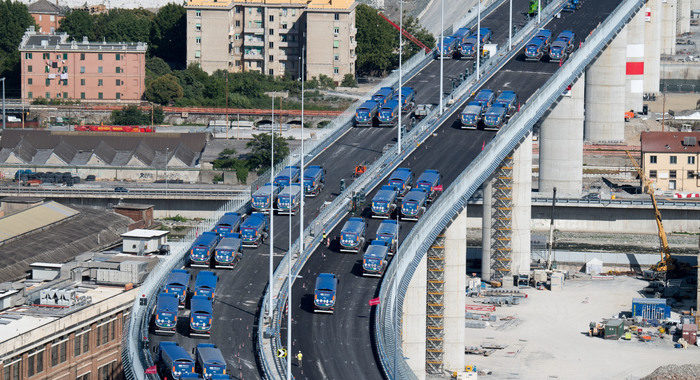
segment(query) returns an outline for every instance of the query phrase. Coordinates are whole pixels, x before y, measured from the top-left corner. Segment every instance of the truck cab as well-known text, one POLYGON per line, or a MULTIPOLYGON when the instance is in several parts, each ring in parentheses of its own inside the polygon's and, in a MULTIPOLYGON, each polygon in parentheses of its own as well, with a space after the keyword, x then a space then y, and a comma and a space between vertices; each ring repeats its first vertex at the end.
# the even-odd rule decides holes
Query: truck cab
POLYGON ((388 247, 385 241, 374 240, 369 245, 363 257, 363 276, 368 276, 381 277, 383 274, 388 264, 388 247))
POLYGON ((558 35, 556 39, 551 45, 549 49, 549 54, 550 60, 564 61, 568 58, 569 54, 573 51, 574 32, 566 30, 568 31, 563 31, 558 35))
POLYGON ((476 57, 477 39, 476 35, 472 35, 466 39, 464 43, 460 44, 458 49, 460 54, 461 58, 472 59, 476 57))
POLYGON ((422 189, 415 188, 409 191, 402 201, 401 210, 401 219, 406 220, 417 221, 424 212, 427 203, 428 193, 422 189))
POLYGON ((278 196, 277 205, 278 214, 295 215, 299 209, 301 200, 302 193, 302 189, 300 184, 291 184, 283 189, 278 196))
POLYGON ((334 274, 326 273, 322 273, 317 276, 314 293, 314 312, 333 313, 335 304, 337 287, 338 282, 337 278, 334 274))
POLYGON ((174 334, 176 329, 178 313, 178 306, 179 302, 176 294, 166 293, 162 292, 158 295, 154 318, 154 332, 161 333, 174 334))
POLYGON ((389 179, 388 184, 396 189, 398 193, 396 197, 401 198, 411 189, 411 184, 413 181, 413 174, 411 170, 407 168, 397 168, 391 175, 389 179))
POLYGON ((486 89, 481 89, 477 94, 473 100, 478 103, 482 108, 482 116, 486 109, 491 106, 495 98, 495 94, 492 90, 486 89))
POLYGON ((372 200, 371 206, 372 218, 381 218, 385 219, 390 217, 396 207, 397 190, 393 186, 387 185, 383 185, 375 195, 372 200))
POLYGON ((356 111, 355 118, 354 117, 355 126, 372 126, 373 123, 378 111, 379 107, 379 103, 373 100, 369 100, 364 102, 356 111))
POLYGON ((243 219, 241 214, 234 212, 226 212, 218 221, 213 230, 216 233, 220 236, 230 233, 237 233, 243 219))
POLYGON ((267 216, 261 213, 254 212, 241 224, 241 239, 243 247, 251 247, 258 248, 260 245, 266 237, 267 232, 268 220, 267 216))
POLYGON ((483 27, 478 30, 478 35, 477 32, 474 32, 473 36, 479 36, 480 38, 480 43, 482 46, 490 41, 490 40, 492 36, 492 31, 489 29, 491 28, 483 27))
POLYGON ((398 116, 399 109, 398 100, 390 100, 380 108, 378 116, 378 126, 387 126, 392 127, 396 125, 398 116))
POLYGON ((447 58, 451 58, 455 50, 456 44, 457 46, 457 41, 452 36, 448 36, 443 38, 443 40, 438 43, 433 53, 435 59, 439 59, 441 57, 447 58))
MULTIPOLYGON (((401 110, 405 113, 409 112, 413 109, 414 105, 415 91, 410 87, 401 87, 401 110)), ((394 95, 393 94, 392 100, 396 100, 398 103, 399 95, 398 89, 394 95)))
POLYGON ((372 101, 374 101, 378 103, 378 107, 382 106, 393 96, 394 90, 392 87, 381 87, 372 97, 372 101))
POLYGON ((273 182, 276 186, 283 188, 290 185, 294 183, 299 183, 300 169, 298 166, 290 166, 292 165, 284 167, 275 178, 273 182))
POLYGON ((551 40, 552 32, 546 29, 542 29, 526 44, 525 51, 525 59, 533 61, 539 61, 542 57, 549 47, 551 40))
POLYGON ((202 373, 204 379, 211 379, 218 375, 227 375, 227 364, 221 352, 214 344, 208 343, 201 343, 197 345, 195 353, 196 365, 196 369, 202 373))
POLYGON ((316 165, 312 165, 304 170, 304 176, 303 180, 304 192, 307 197, 314 197, 320 193, 324 186, 325 180, 325 170, 320 166, 316 165))
POLYGON ((209 336, 212 325, 213 311, 212 300, 204 296, 195 296, 191 298, 190 305, 190 336, 209 336))
POLYGON ((233 268, 237 261, 239 261, 241 257, 241 242, 240 234, 229 234, 224 236, 216 246, 214 256, 214 268, 226 268, 228 269, 233 268))
POLYGON ((506 90, 507 91, 502 91, 496 99, 494 104, 498 104, 504 106, 510 111, 515 110, 517 102, 517 96, 514 91, 506 90))
POLYGON ((174 294, 178 296, 179 306, 180 308, 184 308, 187 296, 188 285, 190 280, 190 273, 183 269, 173 269, 167 279, 164 288, 164 292, 170 294, 174 294))
POLYGON ((486 112, 484 118, 484 130, 499 130, 503 123, 504 123, 507 112, 507 108, 497 104, 493 104, 486 112))
POLYGON ((273 206, 277 199, 277 197, 282 188, 276 185, 270 183, 266 183, 265 185, 261 187, 253 193, 252 198, 251 204, 254 211, 259 211, 265 213, 269 213, 270 211, 271 203, 273 206))
POLYGON ((581 4, 580 0, 568 0, 564 6, 563 10, 565 11, 572 12, 581 8, 581 4))
POLYGON ((196 238, 190 249, 189 262, 190 260, 190 266, 195 267, 209 267, 210 261, 215 248, 219 241, 220 236, 216 232, 210 231, 206 231, 196 238))
POLYGON ((453 33, 451 37, 455 40, 457 44, 461 44, 467 41, 465 40, 470 37, 471 33, 470 29, 465 27, 457 29, 458 30, 453 33))
POLYGON ((197 275, 195 282, 195 284, 193 296, 203 296, 212 299, 214 298, 217 284, 218 280, 218 276, 214 272, 210 271, 200 271, 197 275))
POLYGON ((481 116, 482 111, 482 107, 479 103, 475 101, 471 101, 465 107, 460 115, 460 125, 461 129, 477 129, 481 116))
POLYGON ((385 242, 388 248, 389 254, 393 254, 396 251, 398 243, 398 235, 399 229, 397 220, 385 220, 380 223, 375 234, 375 241, 381 241, 385 242))
POLYGON ((437 196, 437 195, 441 189, 442 184, 440 171, 429 169, 423 172, 418 178, 416 182, 415 188, 424 190, 428 195, 428 202, 432 202, 437 196))
POLYGON ((176 342, 168 341, 159 342, 159 361, 163 374, 164 374, 172 379, 180 379, 183 375, 190 374, 196 374, 194 361, 186 350, 179 346, 176 342))
POLYGON ((345 223, 340 233, 340 252, 347 252, 356 253, 360 251, 365 241, 366 223, 361 217, 350 217, 345 223))

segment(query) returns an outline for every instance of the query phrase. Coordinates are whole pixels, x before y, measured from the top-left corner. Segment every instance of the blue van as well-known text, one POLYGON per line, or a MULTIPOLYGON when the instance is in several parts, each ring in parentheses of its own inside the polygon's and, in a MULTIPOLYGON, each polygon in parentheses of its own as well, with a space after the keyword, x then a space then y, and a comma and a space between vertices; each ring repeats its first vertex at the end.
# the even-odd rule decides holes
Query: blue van
POLYGON ((388 247, 384 241, 374 240, 369 245, 363 257, 363 276, 368 276, 381 277, 383 274, 388 264, 388 247))
POLYGON ((340 252, 347 252, 356 253, 360 251, 365 241, 366 223, 361 217, 350 217, 345 223, 340 233, 340 252))
POLYGON ((392 127, 396 125, 398 120, 398 115, 399 109, 398 100, 394 100, 392 99, 387 102, 380 108, 378 116, 378 126, 388 126, 392 127))
POLYGON ((402 198, 411 188, 411 184, 413 181, 413 174, 411 170, 407 168, 396 168, 389 178, 389 185, 395 188, 398 192, 398 198, 402 198))
POLYGON ((375 241, 380 241, 385 242, 389 250, 389 254, 393 254, 396 250, 398 245, 398 240, 399 226, 397 220, 383 220, 380 224, 376 231, 375 236, 375 241))
POLYGON ((216 233, 220 236, 222 236, 225 234, 238 232, 238 230, 243 219, 240 213, 234 212, 227 212, 218 220, 213 230, 216 233))
POLYGON ((385 219, 390 217, 396 207, 397 190, 393 186, 387 185, 383 185, 375 195, 372 200, 371 206, 372 218, 381 218, 385 219))
POLYGON ((190 305, 190 336, 209 336, 212 325, 213 311, 212 300, 204 296, 195 296, 191 298, 190 305))
POLYGON ((242 245, 244 247, 251 247, 258 248, 267 236, 268 218, 265 214, 254 212, 242 223, 240 228, 242 245))
POLYGON ((220 237, 216 232, 210 231, 206 231, 197 237, 190 249, 189 262, 190 260, 190 266, 195 267, 209 267, 214 250, 219 241, 220 237))
POLYGON ((322 166, 312 165, 304 170, 304 174, 303 183, 305 195, 308 197, 314 197, 319 194, 322 190, 324 186, 325 180, 325 171, 322 166))
POLYGON ((356 111, 354 119, 355 126, 372 126, 380 105, 377 101, 370 100, 364 102, 356 111))
MULTIPOLYGON (((409 87, 401 87, 401 110, 405 113, 411 111, 414 105, 415 92, 413 88, 409 87)), ((396 100, 398 103, 399 97, 399 91, 397 90, 395 94, 391 100, 396 100)))
POLYGON ((546 29, 542 29, 526 44, 525 51, 525 60, 539 61, 542 57, 549 47, 551 40, 552 32, 546 29))
POLYGON ((277 199, 277 197, 282 188, 273 184, 267 183, 258 189, 253 193, 252 198, 251 204, 254 211, 269 213, 270 211, 271 204, 274 205, 277 199))
POLYGON ((495 131, 499 130, 505 121, 507 114, 508 109, 498 104, 495 104, 489 107, 484 116, 484 130, 491 130, 495 131))
POLYGON ((561 61, 566 60, 571 52, 573 52, 574 45, 573 44, 575 35, 572 31, 566 30, 560 33, 555 40, 551 45, 549 50, 549 54, 550 60, 557 60, 561 61))
POLYGON ((494 105, 500 105, 506 108, 510 111, 515 110, 517 102, 517 94, 513 91, 507 90, 501 92, 494 102, 494 105))
POLYGON ((447 36, 443 38, 443 40, 438 42, 436 47, 433 52, 434 59, 438 59, 441 57, 447 58, 451 58, 454 52, 457 45, 457 40, 451 36, 447 36))
POLYGON ((302 193, 302 188, 300 184, 292 184, 286 187, 279 193, 277 201, 277 214, 287 214, 296 215, 300 208, 302 193))
POLYGON ((442 184, 442 178, 440 172, 437 170, 431 169, 427 169, 417 178, 415 188, 421 189, 425 191, 428 195, 428 202, 432 202, 434 200, 441 189, 440 188, 442 184))
POLYGON ((417 221, 424 212, 426 207, 426 203, 428 198, 428 193, 422 189, 412 189, 403 199, 401 207, 401 219, 406 220, 417 221))
POLYGON ((218 276, 214 272, 210 271, 200 271, 196 277, 193 296, 203 296, 212 299, 214 298, 217 284, 218 280, 218 276))
POLYGON ((196 369, 202 373, 204 379, 212 379, 216 375, 227 375, 227 364, 221 352, 214 344, 206 343, 201 343, 197 345, 195 354, 196 362, 196 369))
POLYGON ((241 248, 242 242, 239 234, 226 234, 217 245, 214 252, 214 268, 225 268, 229 269, 234 267, 234 265, 241 259, 241 248))
MULTIPOLYGON (((461 58, 470 59, 474 59, 476 56, 477 42, 477 38, 474 34, 465 40, 465 42, 459 45, 458 50, 461 58)), ((482 48, 483 50, 483 45, 482 48)))
POLYGON ((460 129, 477 129, 479 122, 481 118, 482 108, 481 104, 475 101, 471 101, 465 107, 460 115, 460 129))
POLYGON ((181 347, 176 342, 168 341, 159 342, 159 362, 162 369, 162 373, 171 378, 172 379, 179 379, 186 374, 195 374, 195 364, 188 352, 181 347))
POLYGON ((487 108, 491 106, 495 98, 495 94, 492 90, 486 89, 481 89, 477 94, 473 100, 478 103, 482 108, 482 116, 487 108))
POLYGON ((383 106, 393 95, 394 91, 392 87, 381 87, 372 97, 372 101, 373 101, 377 102, 379 107, 383 106))
POLYGON ((282 187, 288 186, 294 183, 299 183, 300 168, 297 166, 293 166, 289 165, 282 169, 279 173, 274 179, 273 183, 277 186, 282 187))
POLYGON ((334 313, 337 287, 338 282, 337 278, 334 274, 326 273, 322 273, 317 276, 314 293, 314 312, 334 313))
POLYGON ((161 292, 158 296, 154 318, 154 332, 161 333, 174 334, 176 330, 178 311, 178 305, 179 303, 177 295, 168 293, 161 292))
POLYGON ((176 269, 172 270, 167 279, 163 290, 165 293, 174 294, 178 296, 179 302, 179 307, 184 308, 185 303, 186 301, 188 286, 190 279, 190 273, 183 269, 176 269))

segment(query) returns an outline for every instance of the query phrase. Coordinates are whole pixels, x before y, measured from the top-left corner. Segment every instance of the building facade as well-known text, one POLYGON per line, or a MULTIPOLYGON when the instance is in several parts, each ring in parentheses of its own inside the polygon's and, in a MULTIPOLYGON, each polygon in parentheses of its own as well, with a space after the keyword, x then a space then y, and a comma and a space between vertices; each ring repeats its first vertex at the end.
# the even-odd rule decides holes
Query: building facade
POLYGON ((38 33, 31 27, 23 37, 19 47, 21 57, 22 99, 29 101, 37 98, 56 99, 66 99, 86 101, 132 102, 140 100, 145 89, 145 55, 147 48, 147 43, 117 43, 91 42, 84 38, 82 42, 68 41, 68 34, 57 34, 43 35, 38 33))
POLYGON ((664 191, 691 193, 700 192, 700 180, 698 176, 700 169, 699 165, 700 159, 700 132, 642 132, 641 137, 642 164, 645 175, 656 185, 657 190, 664 191))
POLYGON ((56 32, 60 25, 60 21, 64 18, 66 11, 66 7, 62 7, 55 3, 50 2, 47 0, 40 0, 28 5, 28 10, 30 14, 34 19, 38 29, 38 33, 43 34, 51 34, 56 32))
POLYGON ((187 13, 187 63, 198 63, 204 71, 211 73, 217 70, 228 70, 233 72, 254 71, 276 76, 288 75, 299 76, 301 57, 305 51, 305 71, 308 78, 326 75, 339 82, 347 74, 354 75, 356 55, 355 1, 351 0, 310 1, 294 0, 276 1, 272 0, 248 1, 189 0, 186 5, 187 13))

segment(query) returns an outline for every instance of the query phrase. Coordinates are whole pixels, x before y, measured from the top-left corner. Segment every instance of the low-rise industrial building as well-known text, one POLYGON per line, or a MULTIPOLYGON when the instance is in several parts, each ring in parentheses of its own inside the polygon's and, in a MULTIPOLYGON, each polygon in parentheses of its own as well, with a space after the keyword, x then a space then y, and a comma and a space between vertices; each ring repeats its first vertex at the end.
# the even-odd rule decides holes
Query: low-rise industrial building
POLYGON ((698 176, 700 159, 700 132, 642 132, 641 137, 641 149, 643 170, 646 176, 655 184, 657 189, 663 191, 694 193, 700 192, 700 180, 698 176))
POLYGON ((158 230, 136 229, 122 234, 120 235, 123 239, 122 252, 127 253, 135 253, 140 255, 159 252, 161 246, 167 244, 167 239, 168 231, 158 230))

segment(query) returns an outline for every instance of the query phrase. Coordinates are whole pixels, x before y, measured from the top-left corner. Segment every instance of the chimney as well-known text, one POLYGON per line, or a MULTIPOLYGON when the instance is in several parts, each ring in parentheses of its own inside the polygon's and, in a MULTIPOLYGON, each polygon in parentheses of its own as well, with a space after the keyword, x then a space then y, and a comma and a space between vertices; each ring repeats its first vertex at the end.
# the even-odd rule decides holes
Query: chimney
POLYGON ((83 44, 87 44, 89 43, 88 38, 87 36, 83 36, 82 44, 83 42, 83 44))

